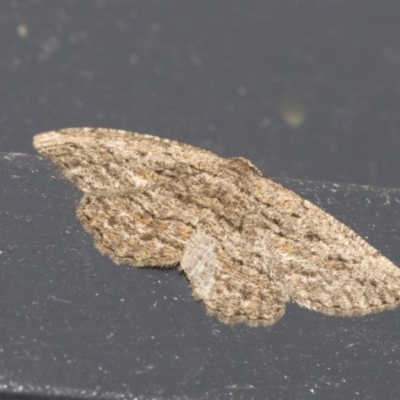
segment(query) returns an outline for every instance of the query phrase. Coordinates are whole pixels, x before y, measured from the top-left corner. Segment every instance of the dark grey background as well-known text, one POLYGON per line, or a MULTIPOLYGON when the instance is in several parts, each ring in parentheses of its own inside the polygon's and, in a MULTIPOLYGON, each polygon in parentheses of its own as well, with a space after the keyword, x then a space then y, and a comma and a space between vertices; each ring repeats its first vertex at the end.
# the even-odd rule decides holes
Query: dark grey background
MULTIPOLYGON (((400 309, 356 318, 336 318, 309 311, 289 302, 285 315, 272 327, 252 328, 242 325, 230 327, 207 315, 203 304, 193 301, 186 277, 174 270, 132 269, 116 265, 107 257, 101 256, 75 216, 75 206, 82 194, 57 174, 52 164, 35 156, 9 156, 0 157, 0 184, 3 189, 0 216, 0 395, 7 399, 10 393, 22 393, 39 397, 62 395, 69 398, 124 399, 297 399, 340 400, 347 399, 400 399, 400 347, 400 309)), ((400 190, 287 180, 284 184, 321 206, 353 228, 395 262, 400 263, 400 190)))
MULTIPOLYGON (((269 176, 400 187, 400 83, 400 6, 397 0, 381 2, 369 0, 351 1, 167 1, 20 1, 0 2, 0 151, 34 154, 31 144, 34 133, 67 126, 103 126, 151 133, 205 147, 225 156, 247 156, 269 176)), ((73 214, 81 194, 59 176, 50 163, 33 156, 2 155, 0 164, 0 397, 19 392, 30 396, 60 395, 75 398, 141 398, 396 399, 400 397, 399 310, 354 319, 326 317, 289 304, 284 318, 271 328, 228 327, 207 316, 203 305, 193 302, 186 278, 175 271, 132 270, 116 265, 98 253, 73 214)), ((351 226, 399 265, 400 191, 297 181, 284 182, 351 226)))
POLYGON ((249 158, 271 176, 394 186, 400 186, 400 101, 400 6, 397 0, 378 2, 373 0, 345 1, 331 0, 277 1, 167 1, 24 1, 0 2, 0 151, 32 152, 31 139, 35 133, 65 126, 102 126, 146 132, 177 139, 213 149, 226 156, 241 155, 249 158), (294 102, 307 116, 301 126, 293 127, 280 114, 294 102))

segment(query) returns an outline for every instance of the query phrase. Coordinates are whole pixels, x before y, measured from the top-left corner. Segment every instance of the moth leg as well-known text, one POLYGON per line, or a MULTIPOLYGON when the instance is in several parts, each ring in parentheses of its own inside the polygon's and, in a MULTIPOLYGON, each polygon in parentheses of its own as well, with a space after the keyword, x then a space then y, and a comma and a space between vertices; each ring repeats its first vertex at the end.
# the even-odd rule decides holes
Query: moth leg
POLYGON ((265 248, 261 232, 258 238, 256 232, 250 237, 234 229, 225 221, 214 216, 210 211, 206 211, 198 224, 194 233, 184 248, 180 266, 189 280, 196 300, 203 300, 209 314, 214 315, 223 322, 231 324, 240 322, 244 322, 251 326, 266 325, 273 325, 284 313, 288 295, 280 269, 274 265, 274 258, 265 248))
POLYGON ((196 210, 191 210, 189 206, 184 206, 173 198, 166 198, 155 191, 138 191, 117 195, 88 194, 84 196, 79 205, 77 215, 87 231, 93 235, 96 247, 103 253, 108 255, 117 263, 123 263, 138 267, 144 267, 157 266, 162 267, 175 266, 181 258, 184 246, 192 234, 196 217, 192 215, 196 210))

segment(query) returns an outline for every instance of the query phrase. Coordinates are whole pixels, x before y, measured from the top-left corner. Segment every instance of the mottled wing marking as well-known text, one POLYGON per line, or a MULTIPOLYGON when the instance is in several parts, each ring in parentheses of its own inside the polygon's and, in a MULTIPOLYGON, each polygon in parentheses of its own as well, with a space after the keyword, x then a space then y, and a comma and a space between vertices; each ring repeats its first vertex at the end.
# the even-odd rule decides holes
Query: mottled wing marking
POLYGON ((83 191, 90 192, 98 190, 117 191, 129 190, 180 178, 186 174, 190 175, 203 167, 212 164, 217 168, 225 160, 206 150, 198 150, 194 147, 170 140, 147 135, 106 128, 68 128, 57 131, 53 131, 34 136, 34 147, 42 154, 49 157, 63 172, 74 183, 83 191))
POLYGON ((272 245, 275 250, 275 255, 286 276, 287 288, 292 299, 302 306, 331 315, 349 316, 366 314, 396 307, 400 302, 400 269, 353 231, 330 215, 306 200, 270 180, 256 178, 255 186, 259 192, 258 200, 262 204, 257 208, 262 215, 261 220, 276 222, 265 229, 266 241, 272 245), (268 206, 273 203, 279 206, 274 207, 268 206))
POLYGON ((110 196, 96 195, 85 195, 78 208, 77 214, 87 231, 94 235, 96 247, 103 253, 107 254, 117 263, 125 263, 137 267, 161 266, 165 267, 177 265, 181 257, 184 246, 191 236, 194 226, 185 216, 185 211, 179 202, 172 198, 166 201, 164 197, 160 196, 160 190, 148 188, 141 191, 110 196), (146 208, 149 199, 153 200, 157 208, 153 209, 146 208), (164 210, 166 210, 165 214, 160 218, 164 210))
POLYGON ((207 210, 202 216, 201 220, 198 224, 195 232, 185 247, 180 265, 190 281, 195 299, 204 301, 209 314, 217 316, 221 321, 231 324, 240 322, 244 322, 252 326, 273 324, 284 314, 286 302, 290 299, 285 286, 284 277, 271 249, 265 245, 263 232, 256 230, 250 235, 246 232, 240 233, 223 219, 219 218, 207 210))
POLYGON ((186 274, 191 284, 195 298, 204 302, 209 313, 228 323, 245 322, 250 325, 271 325, 283 315, 286 302, 290 299, 305 307, 331 315, 360 315, 392 308, 400 305, 400 270, 354 232, 316 206, 273 181, 262 176, 259 170, 244 158, 225 159, 205 150, 153 136, 101 128, 70 128, 34 136, 34 145, 39 152, 51 158, 67 177, 85 192, 76 213, 86 229, 93 234, 97 248, 118 263, 124 263, 134 266, 179 266, 186 274))

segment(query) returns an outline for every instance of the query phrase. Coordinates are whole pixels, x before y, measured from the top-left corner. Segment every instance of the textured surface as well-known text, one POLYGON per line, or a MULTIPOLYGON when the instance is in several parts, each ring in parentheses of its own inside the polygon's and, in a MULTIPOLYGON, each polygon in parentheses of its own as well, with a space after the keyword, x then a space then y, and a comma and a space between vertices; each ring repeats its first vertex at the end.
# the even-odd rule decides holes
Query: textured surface
MULTIPOLYGON (((300 307, 294 302, 287 303, 284 318, 270 327, 252 328, 245 324, 226 325, 207 315, 204 304, 193 301, 191 288, 184 274, 175 268, 133 268, 117 264, 94 248, 92 235, 87 233, 76 216, 76 207, 83 193, 58 173, 50 160, 36 156, 0 154, 0 180, 2 189, 0 216, 0 353, 0 378, 1 394, 8 399, 10 391, 40 398, 60 396, 71 398, 121 399, 148 398, 238 399, 259 398, 308 400, 345 399, 400 399, 398 333, 400 329, 400 306, 393 310, 359 317, 335 318, 300 307)), ((326 210, 353 229, 400 266, 400 190, 384 188, 281 179, 282 184, 326 210)))
POLYGON ((94 235, 96 246, 118 263, 126 263, 133 266, 179 266, 190 280, 195 299, 204 301, 208 311, 226 323, 245 322, 251 325, 271 325, 283 315, 286 301, 292 299, 302 306, 331 315, 360 315, 396 307, 400 301, 400 270, 351 230, 311 203, 262 175, 249 161, 241 158, 225 159, 205 150, 152 136, 100 128, 70 128, 38 135, 34 138, 34 145, 39 152, 50 157, 85 194, 78 208, 78 216, 87 230, 94 235))

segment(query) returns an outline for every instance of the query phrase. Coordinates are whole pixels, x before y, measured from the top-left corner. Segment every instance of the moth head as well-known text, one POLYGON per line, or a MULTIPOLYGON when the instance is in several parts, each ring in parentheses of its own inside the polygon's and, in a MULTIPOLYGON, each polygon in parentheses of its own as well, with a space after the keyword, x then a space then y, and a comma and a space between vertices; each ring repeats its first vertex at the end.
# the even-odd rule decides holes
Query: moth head
POLYGON ((262 174, 260 170, 253 164, 248 160, 245 158, 241 157, 237 157, 235 158, 231 158, 227 159, 226 165, 230 170, 235 171, 238 175, 245 176, 257 175, 262 176, 262 174))

